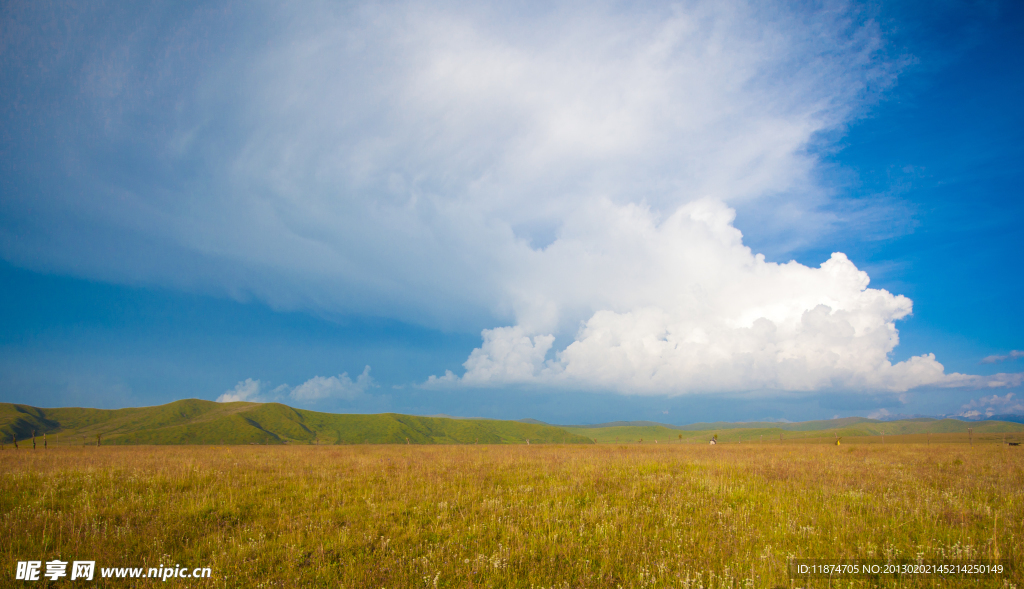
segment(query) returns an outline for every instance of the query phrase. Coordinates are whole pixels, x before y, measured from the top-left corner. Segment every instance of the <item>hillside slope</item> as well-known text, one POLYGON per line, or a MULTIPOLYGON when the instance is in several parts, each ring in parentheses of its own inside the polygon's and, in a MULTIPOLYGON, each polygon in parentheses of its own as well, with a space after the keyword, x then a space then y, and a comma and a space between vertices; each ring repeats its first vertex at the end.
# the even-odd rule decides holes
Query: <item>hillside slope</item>
POLYGON ((555 426, 496 420, 435 418, 392 414, 360 415, 323 413, 292 408, 278 403, 220 403, 188 398, 161 406, 112 410, 80 408, 46 409, 0 402, 0 439, 9 444, 13 435, 24 441, 35 432, 36 436, 58 436, 61 444, 94 444, 99 434, 103 444, 355 444, 364 443, 379 444, 412 443, 416 444, 525 443, 593 443, 589 438, 555 426))

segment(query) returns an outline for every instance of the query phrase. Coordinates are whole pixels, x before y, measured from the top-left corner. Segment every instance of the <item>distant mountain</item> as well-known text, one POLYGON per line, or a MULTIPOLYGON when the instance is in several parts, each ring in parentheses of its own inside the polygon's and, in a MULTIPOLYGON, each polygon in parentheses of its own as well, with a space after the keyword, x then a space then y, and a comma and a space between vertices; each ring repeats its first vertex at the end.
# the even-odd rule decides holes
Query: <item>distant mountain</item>
POLYGON ((80 408, 38 408, 20 404, 0 403, 0 440, 9 444, 13 435, 23 442, 35 432, 36 437, 59 435, 60 444, 95 444, 97 433, 104 444, 402 444, 452 444, 551 443, 593 443, 590 438, 550 425, 496 420, 423 417, 388 413, 370 415, 334 414, 295 409, 279 403, 219 403, 189 398, 160 406, 111 410, 80 408))
POLYGON ((1020 414, 1001 414, 995 415, 985 418, 986 421, 999 421, 1019 423, 1024 424, 1024 415, 1020 414))

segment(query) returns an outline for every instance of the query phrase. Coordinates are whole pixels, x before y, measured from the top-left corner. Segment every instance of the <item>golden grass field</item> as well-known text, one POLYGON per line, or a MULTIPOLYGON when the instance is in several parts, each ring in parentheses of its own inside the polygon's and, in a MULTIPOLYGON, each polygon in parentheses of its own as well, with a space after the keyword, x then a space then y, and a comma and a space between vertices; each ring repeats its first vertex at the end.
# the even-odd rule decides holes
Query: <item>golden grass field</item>
MULTIPOLYGON (((98 567, 210 566, 212 580, 135 580, 131 586, 276 587, 574 587, 788 588, 795 587, 1024 587, 1018 569, 1001 578, 957 580, 934 579, 810 581, 787 578, 788 557, 935 558, 998 557, 1020 562, 1024 554, 1024 450, 1000 444, 843 444, 727 444, 396 446, 170 446, 25 448, 0 451, 0 529, 5 586, 47 586, 48 581, 13 581, 17 560, 96 560, 98 567)), ((85 583, 62 581, 59 586, 128 586, 128 581, 85 583)))

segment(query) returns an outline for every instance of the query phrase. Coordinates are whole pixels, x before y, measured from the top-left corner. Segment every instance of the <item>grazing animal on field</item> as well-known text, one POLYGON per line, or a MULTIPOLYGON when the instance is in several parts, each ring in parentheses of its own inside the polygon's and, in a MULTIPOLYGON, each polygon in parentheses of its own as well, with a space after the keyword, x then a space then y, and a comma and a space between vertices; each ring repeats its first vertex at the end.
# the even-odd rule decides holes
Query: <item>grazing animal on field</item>
POLYGON ((1018 442, 1009 442, 1008 445, 1011 446, 1018 446, 1021 444, 1018 442))

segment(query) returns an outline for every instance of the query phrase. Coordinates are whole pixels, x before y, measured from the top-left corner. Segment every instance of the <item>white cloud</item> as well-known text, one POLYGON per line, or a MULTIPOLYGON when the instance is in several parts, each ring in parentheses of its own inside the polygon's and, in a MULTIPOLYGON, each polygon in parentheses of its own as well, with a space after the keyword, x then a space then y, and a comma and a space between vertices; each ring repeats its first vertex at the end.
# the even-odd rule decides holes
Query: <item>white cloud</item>
POLYGON ((902 392, 915 387, 943 382, 947 377, 933 355, 921 355, 893 365, 887 357, 899 341, 895 322, 912 312, 910 299, 868 286, 869 277, 839 252, 817 268, 767 262, 744 246, 740 232, 732 226, 733 211, 720 202, 706 198, 683 206, 663 221, 648 209, 607 205, 603 213, 573 226, 535 259, 543 278, 529 290, 537 297, 536 312, 523 312, 520 325, 483 331, 484 343, 470 355, 461 384, 477 386, 529 383, 576 388, 610 389, 633 394, 677 394, 758 390, 814 391, 841 390, 902 392), (573 342, 547 358, 558 322, 547 309, 583 308, 588 302, 598 309, 581 324, 573 342))
POLYGON ((353 382, 346 372, 336 376, 327 377, 315 376, 292 390, 289 394, 292 399, 299 401, 318 401, 330 399, 351 401, 363 395, 369 388, 377 386, 370 374, 370 367, 366 366, 361 374, 353 382))
POLYGON ((370 375, 370 366, 366 366, 361 374, 353 381, 346 372, 336 376, 327 377, 315 376, 293 388, 284 383, 267 391, 268 385, 260 380, 249 378, 238 382, 232 390, 226 391, 215 400, 218 402, 234 402, 238 401, 259 402, 280 402, 284 401, 315 402, 325 400, 341 400, 350 401, 358 399, 370 389, 378 386, 370 375))
POLYGON ((990 364, 997 363, 1009 360, 1013 360, 1024 357, 1024 351, 1020 350, 1013 350, 1005 355, 991 355, 984 358, 979 362, 986 364, 990 364))
POLYGON ((984 418, 999 414, 1024 414, 1024 402, 1014 398, 1014 393, 1008 393, 1004 396, 994 395, 973 400, 961 407, 961 411, 958 415, 969 419, 984 418))
POLYGON ((1021 386, 1024 382, 1024 373, 1000 373, 992 375, 971 375, 955 373, 946 376, 938 386, 945 388, 970 388, 974 389, 997 388, 1009 388, 1021 386))
MULTIPOLYGON (((837 220, 819 211, 831 194, 820 182, 818 152, 892 83, 899 66, 885 57, 879 28, 844 1, 820 5, 710 0, 668 5, 559 4, 530 9, 474 3, 283 4, 236 20, 263 25, 258 44, 226 43, 224 52, 197 59, 192 51, 171 51, 141 32, 96 43, 81 71, 107 73, 83 77, 75 103, 103 129, 60 134, 60 150, 68 150, 66 174, 83 188, 54 190, 37 199, 4 203, 20 233, 0 235, 3 256, 20 264, 123 282, 162 284, 265 301, 276 308, 386 316, 432 327, 483 330, 483 344, 466 359, 464 374, 428 378, 427 386, 543 385, 662 395, 743 390, 850 390, 900 392, 926 385, 973 386, 970 375, 948 375, 930 353, 893 364, 888 357, 899 341, 895 322, 912 312, 910 299, 868 286, 868 276, 839 252, 818 267, 768 262, 747 248, 733 223, 737 207, 751 207, 766 235, 795 235, 795 241, 815 240, 837 220), (133 153, 131 172, 84 157, 94 153, 133 153), (125 63, 117 55, 162 56, 152 63, 125 63), (137 172, 151 168, 157 173, 140 181, 137 172), (131 43, 156 43, 140 52, 131 43)), ((347 375, 313 378, 290 391, 291 399, 353 398, 372 384, 367 370, 353 382, 347 375)), ((183 21, 173 41, 185 48, 206 30, 183 21)), ((259 398, 259 382, 247 380, 221 399, 259 398)))
MULTIPOLYGON (((278 308, 388 316, 433 327, 464 328, 550 320, 572 329, 599 306, 615 275, 631 268, 632 289, 648 289, 663 271, 638 242, 627 268, 608 268, 605 281, 580 284, 565 302, 547 292, 553 266, 536 260, 545 246, 603 215, 628 215, 637 207, 665 217, 684 204, 709 195, 735 206, 761 201, 761 225, 811 239, 835 220, 815 211, 829 191, 816 183, 814 147, 862 111, 875 93, 891 84, 896 66, 883 58, 878 28, 842 1, 809 11, 785 2, 708 1, 664 5, 558 4, 535 9, 510 9, 503 3, 416 2, 283 5, 239 20, 264 26, 258 46, 240 44, 199 60, 189 51, 164 50, 142 32, 97 43, 85 70, 107 72, 80 79, 87 107, 104 128, 66 159, 80 166, 100 135, 161 172, 140 185, 134 174, 68 172, 84 183, 102 177, 102 184, 47 195, 77 194, 51 208, 74 215, 73 231, 0 240, 6 258, 116 281, 155 283, 261 299, 278 308), (121 55, 163 56, 153 63, 125 63, 121 55), (143 130, 131 127, 138 120, 152 121, 143 130), (131 43, 155 43, 142 52, 131 43), (96 243, 119 243, 100 252, 96 243)), ((185 21, 173 41, 185 47, 204 31, 185 21)), ((562 263, 592 263, 587 252, 561 252, 562 263)), ((34 201, 24 204, 28 220, 51 210, 34 201)), ((75 149, 63 133, 61 149, 75 149)))
POLYGON ((222 403, 243 401, 248 402, 265 402, 261 395, 261 389, 263 386, 260 380, 248 378, 244 381, 239 381, 233 389, 226 391, 215 400, 222 403))
MULTIPOLYGON (((483 331, 484 344, 482 348, 474 350, 465 364, 467 371, 462 381, 467 384, 483 384, 495 381, 506 383, 529 382, 534 380, 543 366, 545 356, 555 338, 550 335, 538 335, 530 337, 521 326, 515 327, 501 327, 483 331)), ((445 378, 451 379, 450 373, 446 373, 445 378)))

